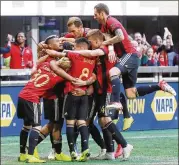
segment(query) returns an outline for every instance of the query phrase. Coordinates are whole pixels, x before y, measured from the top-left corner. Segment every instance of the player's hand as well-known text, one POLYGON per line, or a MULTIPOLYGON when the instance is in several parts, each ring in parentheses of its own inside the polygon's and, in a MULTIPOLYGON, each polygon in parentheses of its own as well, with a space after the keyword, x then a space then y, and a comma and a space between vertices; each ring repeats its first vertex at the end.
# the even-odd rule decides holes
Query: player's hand
POLYGON ((53 57, 56 57, 57 51, 48 49, 43 50, 49 55, 53 57))
POLYGON ((86 81, 84 81, 78 78, 75 78, 77 79, 73 82, 72 83, 77 86, 86 86, 86 81))
POLYGON ((116 60, 116 55, 114 51, 113 50, 109 51, 108 58, 108 59, 110 63, 114 63, 116 60))
POLYGON ((85 91, 79 88, 77 88, 72 91, 72 95, 77 96, 81 96, 85 95, 85 91))

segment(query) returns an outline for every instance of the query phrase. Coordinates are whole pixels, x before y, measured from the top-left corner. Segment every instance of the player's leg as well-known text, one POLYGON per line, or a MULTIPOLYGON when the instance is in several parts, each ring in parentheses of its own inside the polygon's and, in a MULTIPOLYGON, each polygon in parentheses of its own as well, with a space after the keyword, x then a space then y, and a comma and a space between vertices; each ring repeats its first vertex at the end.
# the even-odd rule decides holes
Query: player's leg
POLYGON ((74 138, 74 126, 76 122, 75 120, 77 107, 77 98, 75 97, 70 93, 65 96, 66 98, 64 108, 64 115, 66 119, 66 133, 69 149, 72 161, 75 161, 77 159, 78 155, 75 151, 74 147, 75 143, 74 138))
POLYGON ((32 125, 32 127, 31 131, 29 135, 29 144, 28 151, 27 162, 32 163, 42 163, 46 161, 42 160, 41 160, 37 158, 32 154, 34 154, 34 150, 37 145, 39 135, 41 128, 41 113, 40 104, 38 103, 33 103, 28 101, 24 101, 25 106, 28 107, 28 111, 26 111, 26 118, 25 120, 32 125))
POLYGON ((78 105, 79 103, 79 108, 77 110, 76 116, 78 128, 79 131, 81 136, 81 153, 82 153, 79 159, 79 161, 86 161, 89 156, 90 156, 89 151, 88 141, 89 137, 88 127, 87 126, 86 121, 88 117, 88 108, 89 106, 88 101, 88 97, 89 96, 86 95, 78 97, 79 100, 78 105))
POLYGON ((117 127, 112 121, 109 117, 104 117, 100 119, 102 121, 100 122, 103 129, 105 128, 106 129, 111 133, 114 140, 116 141, 118 145, 120 144, 122 146, 123 150, 123 158, 125 159, 129 158, 130 155, 133 148, 133 146, 127 143, 123 136, 120 132, 117 127))
POLYGON ((62 137, 61 132, 63 125, 64 121, 63 114, 63 105, 64 99, 63 97, 59 97, 59 98, 54 100, 54 108, 55 106, 54 110, 53 121, 54 125, 52 133, 53 137, 53 141, 54 147, 56 153, 55 154, 55 159, 61 161, 71 161, 71 158, 67 155, 62 152, 62 137))
POLYGON ((106 151, 105 144, 104 140, 101 135, 100 132, 96 126, 93 121, 94 121, 94 119, 97 114, 97 110, 98 110, 97 106, 98 106, 97 102, 98 102, 97 98, 96 98, 92 95, 90 96, 88 96, 88 102, 89 107, 87 124, 89 129, 89 132, 94 140, 98 145, 101 149, 101 154, 105 154, 106 151))
POLYGON ((17 111, 17 116, 19 119, 23 119, 24 120, 24 124, 21 130, 20 135, 20 156, 18 157, 18 161, 22 162, 26 161, 27 157, 26 151, 26 147, 28 136, 28 134, 31 129, 32 128, 31 123, 27 123, 25 119, 27 108, 25 105, 24 100, 20 98, 18 98, 17 111))

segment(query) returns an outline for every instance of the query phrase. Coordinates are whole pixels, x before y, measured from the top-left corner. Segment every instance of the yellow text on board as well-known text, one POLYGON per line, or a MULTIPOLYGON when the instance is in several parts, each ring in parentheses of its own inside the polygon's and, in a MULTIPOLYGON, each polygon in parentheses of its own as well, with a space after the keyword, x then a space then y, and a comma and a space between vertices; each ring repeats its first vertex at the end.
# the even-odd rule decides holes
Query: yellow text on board
POLYGON ((12 100, 10 96, 11 95, 1 95, 1 127, 6 127, 10 126, 11 123, 13 119, 16 112, 16 109, 12 100))

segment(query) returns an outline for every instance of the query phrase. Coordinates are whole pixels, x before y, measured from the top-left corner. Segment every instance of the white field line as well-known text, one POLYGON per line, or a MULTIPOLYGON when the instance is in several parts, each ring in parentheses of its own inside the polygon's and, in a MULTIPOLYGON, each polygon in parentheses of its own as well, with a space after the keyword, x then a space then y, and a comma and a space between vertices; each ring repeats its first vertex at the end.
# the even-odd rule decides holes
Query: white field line
MULTIPOLYGON (((146 139, 161 138, 178 138, 178 135, 166 135, 168 136, 165 135, 163 136, 138 136, 134 137, 136 136, 130 137, 124 137, 127 139, 146 139)), ((20 143, 3 143, 5 144, 1 144, 1 146, 17 145, 20 143)), ((45 143, 43 144, 50 143, 48 142, 43 142, 41 144, 45 143)), ((94 140, 90 138, 89 141, 94 141, 94 140)), ((68 141, 65 140, 62 142, 66 143, 68 141)))

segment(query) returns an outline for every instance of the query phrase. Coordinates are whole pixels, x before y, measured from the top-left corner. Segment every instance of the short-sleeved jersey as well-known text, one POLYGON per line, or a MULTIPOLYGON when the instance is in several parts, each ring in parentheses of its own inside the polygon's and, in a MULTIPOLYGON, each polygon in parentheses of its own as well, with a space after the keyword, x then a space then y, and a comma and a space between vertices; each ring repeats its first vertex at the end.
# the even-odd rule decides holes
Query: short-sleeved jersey
MULTIPOLYGON (((110 63, 108 59, 108 56, 107 56, 109 52, 108 47, 106 46, 104 46, 100 48, 105 54, 105 58, 104 60, 106 68, 107 85, 107 92, 110 93, 112 92, 112 88, 111 83, 109 76, 109 71, 113 66, 114 68, 115 63, 110 63)), ((100 94, 104 93, 103 92, 103 71, 102 66, 100 62, 101 61, 99 61, 96 66, 97 75, 97 79, 99 84, 100 89, 99 87, 98 92, 100 94)))
MULTIPOLYGON (((76 78, 80 78, 80 79, 85 81, 87 80, 91 77, 95 66, 96 58, 92 58, 92 59, 84 57, 77 53, 72 52, 68 52, 67 56, 71 61, 71 68, 68 73, 73 77, 76 78)), ((87 86, 79 87, 74 85, 70 82, 66 82, 66 86, 64 92, 64 93, 68 93, 72 91, 76 88, 82 88, 80 89, 86 90, 87 88, 87 86)))
POLYGON ((41 98, 46 95, 48 94, 46 93, 56 85, 56 83, 64 81, 64 79, 60 77, 53 72, 50 67, 50 63, 48 62, 44 62, 37 66, 37 70, 33 75, 29 81, 22 90, 18 96, 24 99, 35 103, 39 103, 40 99, 41 98))
MULTIPOLYGON (((87 34, 90 29, 91 28, 84 28, 84 32, 82 37, 86 37, 87 34)), ((75 38, 73 34, 71 33, 67 33, 67 35, 66 33, 64 37, 67 38, 75 38)))
POLYGON ((123 54, 132 53, 137 53, 137 51, 129 39, 128 34, 122 24, 116 19, 114 17, 108 16, 107 21, 105 26, 103 25, 101 26, 101 30, 103 33, 107 33, 113 36, 115 36, 115 32, 117 29, 121 29, 123 33, 124 37, 124 40, 115 44, 114 45, 114 49, 116 53, 119 56, 117 57, 121 57, 123 54))

